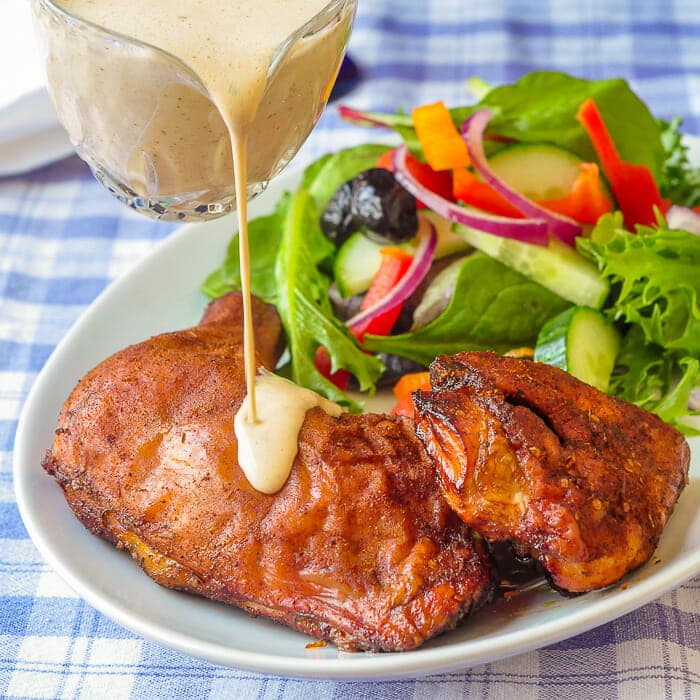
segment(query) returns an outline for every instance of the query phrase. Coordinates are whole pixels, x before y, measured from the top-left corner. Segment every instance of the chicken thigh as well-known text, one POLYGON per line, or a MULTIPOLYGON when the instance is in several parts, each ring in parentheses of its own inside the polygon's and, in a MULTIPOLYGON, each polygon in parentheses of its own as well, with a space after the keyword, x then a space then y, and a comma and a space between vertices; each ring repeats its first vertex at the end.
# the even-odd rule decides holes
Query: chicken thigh
MULTIPOLYGON (((253 615, 264 615, 345 649, 394 651, 413 648, 456 623, 491 591, 491 568, 486 556, 443 498, 432 464, 408 419, 370 414, 332 417, 317 408, 308 412, 298 440, 298 452, 288 483, 274 496, 254 490, 239 467, 233 421, 245 393, 241 332, 242 316, 240 295, 231 294, 212 303, 201 323, 192 329, 161 335, 116 353, 86 375, 72 392, 61 412, 53 446, 43 465, 56 478, 74 512, 92 532, 127 550, 158 583, 242 607, 253 615)), ((274 367, 280 338, 280 322, 273 307, 254 304, 259 365, 274 367)))
POLYGON ((649 559, 688 477, 690 453, 687 442, 679 432, 655 416, 624 401, 612 398, 552 366, 486 352, 471 352, 437 358, 430 368, 432 391, 414 394, 417 432, 438 469, 446 498, 467 524, 491 541, 511 541, 520 551, 530 548, 556 587, 565 592, 578 593, 607 586, 649 559))

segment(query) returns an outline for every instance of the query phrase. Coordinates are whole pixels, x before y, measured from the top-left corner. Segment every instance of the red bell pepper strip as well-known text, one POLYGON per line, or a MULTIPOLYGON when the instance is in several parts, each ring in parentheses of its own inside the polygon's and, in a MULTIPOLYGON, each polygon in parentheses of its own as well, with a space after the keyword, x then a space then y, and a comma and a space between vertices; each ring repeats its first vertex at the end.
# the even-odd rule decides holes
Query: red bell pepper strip
MULTIPOLYGON (((413 258, 408 253, 398 248, 389 247, 382 249, 382 261, 369 289, 363 299, 360 310, 365 310, 378 302, 399 282, 410 266, 413 258)), ((398 304, 383 314, 374 317, 368 321, 361 327, 350 327, 350 331, 361 344, 365 334, 370 333, 376 335, 388 335, 401 312, 402 304, 398 304)), ((341 369, 331 373, 331 362, 329 354, 326 348, 320 347, 316 350, 315 361, 316 370, 342 390, 346 390, 351 374, 346 370, 341 369)))
POLYGON ((609 132, 593 99, 589 97, 581 106, 576 117, 588 134, 600 161, 604 173, 610 184, 627 227, 633 230, 636 224, 653 226, 656 222, 655 208, 664 213, 670 204, 662 199, 651 171, 647 166, 630 163, 621 159, 609 132))
POLYGON ((316 353, 314 362, 315 366, 319 373, 334 384, 343 391, 346 390, 351 374, 348 370, 340 369, 335 372, 331 372, 331 361, 329 353, 325 347, 318 347, 316 353))
MULTIPOLYGON (((586 224, 595 224, 602 215, 612 210, 612 203, 605 193, 600 182, 598 166, 593 163, 582 163, 580 172, 566 196, 555 200, 538 200, 537 203, 553 212, 568 216, 576 221, 586 224)), ((523 218, 523 214, 490 185, 466 169, 458 169, 453 172, 453 190, 455 198, 469 205, 493 214, 515 218, 523 218)))
POLYGON ((412 418, 414 417, 414 408, 411 394, 408 394, 398 399, 396 404, 392 408, 390 412, 393 415, 400 415, 412 418))
MULTIPOLYGON (((363 311, 373 306, 387 295, 390 290, 399 282, 410 266, 413 259, 411 255, 399 248, 388 247, 381 250, 382 257, 380 266, 369 288, 362 301, 359 311, 363 311)), ((376 335, 388 335, 401 312, 402 304, 398 304, 380 315, 373 318, 361 327, 352 327, 351 331, 361 343, 365 334, 370 333, 376 335)))
POLYGON ((601 186, 598 166, 594 163, 580 163, 580 172, 573 184, 568 195, 559 199, 553 200, 539 201, 541 205, 552 211, 569 217, 580 223, 595 225, 600 217, 613 210, 613 204, 601 186))
POLYGON ((497 215, 515 218, 521 218, 525 217, 519 210, 489 184, 479 178, 467 169, 454 169, 453 176, 453 194, 455 199, 487 212, 497 215))
MULTIPOLYGON (((419 183, 442 197, 451 201, 455 201, 453 194, 452 174, 450 170, 440 171, 435 171, 427 164, 420 161, 410 154, 407 155, 407 167, 411 173, 419 183)), ((382 155, 377 161, 376 166, 387 169, 393 172, 393 150, 382 155)), ((419 201, 417 203, 418 208, 425 208, 425 205, 419 201)))
POLYGON ((431 191, 450 201, 454 201, 451 171, 435 171, 426 163, 422 163, 414 157, 409 155, 407 162, 408 169, 418 182, 431 191))

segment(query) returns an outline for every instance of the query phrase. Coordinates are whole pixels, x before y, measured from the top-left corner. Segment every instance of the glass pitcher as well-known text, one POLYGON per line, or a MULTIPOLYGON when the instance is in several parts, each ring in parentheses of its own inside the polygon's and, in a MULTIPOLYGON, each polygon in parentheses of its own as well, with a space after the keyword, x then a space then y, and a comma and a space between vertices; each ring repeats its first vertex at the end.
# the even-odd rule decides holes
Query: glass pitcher
MULTIPOLYGON (((198 76, 180 60, 159 49, 75 17, 51 0, 31 0, 36 26, 45 59, 49 90, 58 114, 79 155, 88 163, 96 178, 121 201, 146 215, 167 220, 199 220, 218 217, 235 208, 230 139, 222 118, 198 76)), ((349 38, 357 0, 332 0, 314 17, 288 37, 275 52, 268 71, 265 90, 248 135, 248 197, 255 196, 288 164, 315 125, 328 99, 349 38)))

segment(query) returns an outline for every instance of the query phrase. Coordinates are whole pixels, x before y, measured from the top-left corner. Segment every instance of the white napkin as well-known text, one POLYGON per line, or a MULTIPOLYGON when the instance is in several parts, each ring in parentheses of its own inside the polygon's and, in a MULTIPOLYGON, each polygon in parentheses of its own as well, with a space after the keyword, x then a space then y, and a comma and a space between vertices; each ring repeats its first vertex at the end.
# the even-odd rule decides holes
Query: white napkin
POLYGON ((0 176, 21 173, 67 156, 74 150, 65 132, 60 125, 45 87, 45 79, 43 67, 34 36, 28 0, 0 0, 0 65, 2 69, 0 80, 0 176))

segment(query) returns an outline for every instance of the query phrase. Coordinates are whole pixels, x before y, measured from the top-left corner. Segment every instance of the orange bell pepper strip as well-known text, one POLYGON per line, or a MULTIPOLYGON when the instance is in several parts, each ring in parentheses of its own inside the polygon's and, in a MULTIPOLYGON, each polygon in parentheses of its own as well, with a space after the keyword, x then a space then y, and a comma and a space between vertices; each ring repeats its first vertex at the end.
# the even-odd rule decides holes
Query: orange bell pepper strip
POLYGON ((394 149, 386 151, 383 155, 379 157, 376 163, 376 167, 385 169, 389 170, 393 172, 393 159, 394 149))
POLYGON ((551 211, 571 218, 580 223, 595 225, 600 217, 613 210, 613 204, 601 186, 598 164, 592 163, 581 163, 580 172, 573 184, 568 195, 560 199, 540 201, 539 204, 551 211))
POLYGON ((392 390, 396 398, 399 399, 406 395, 409 395, 420 389, 430 389, 430 376, 428 371, 416 372, 403 375, 396 383, 392 390))
POLYGON ((427 162, 436 171, 448 170, 468 166, 471 162, 466 144, 456 127, 444 102, 441 101, 420 106, 414 109, 412 113, 413 124, 427 162))
POLYGON ((423 372, 411 373, 407 374, 400 378, 393 388, 393 392, 397 399, 397 403, 392 409, 391 413, 395 415, 401 415, 413 417, 414 413, 412 395, 416 390, 430 390, 431 386, 429 372, 425 371, 423 372))
POLYGON ((609 182, 618 205, 623 214, 625 225, 632 230, 636 224, 652 225, 656 223, 655 207, 664 213, 670 204, 662 199, 652 173, 648 166, 632 164, 621 159, 611 136, 593 99, 589 97, 580 107, 576 117, 588 134, 599 159, 604 173, 609 182))

